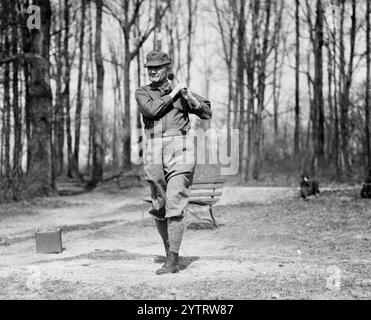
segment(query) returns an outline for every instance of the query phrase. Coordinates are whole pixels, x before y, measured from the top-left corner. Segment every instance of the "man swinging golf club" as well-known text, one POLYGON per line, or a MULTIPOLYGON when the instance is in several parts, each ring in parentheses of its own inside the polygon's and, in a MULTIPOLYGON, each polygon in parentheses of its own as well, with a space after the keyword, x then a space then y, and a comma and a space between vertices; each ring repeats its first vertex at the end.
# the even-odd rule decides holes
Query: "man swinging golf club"
POLYGON ((147 55, 146 63, 143 67, 147 68, 150 84, 137 89, 135 95, 139 110, 143 117, 146 140, 144 148, 144 166, 145 176, 151 188, 152 207, 149 212, 155 219, 157 229, 164 243, 167 261, 156 273, 157 275, 179 272, 179 264, 178 257, 185 227, 184 210, 188 203, 196 161, 194 143, 187 134, 190 129, 189 113, 195 114, 202 119, 210 119, 212 114, 210 107, 210 102, 198 95, 190 92, 182 82, 177 83, 173 88, 168 80, 173 76, 171 72, 171 60, 168 54, 156 50, 147 55))

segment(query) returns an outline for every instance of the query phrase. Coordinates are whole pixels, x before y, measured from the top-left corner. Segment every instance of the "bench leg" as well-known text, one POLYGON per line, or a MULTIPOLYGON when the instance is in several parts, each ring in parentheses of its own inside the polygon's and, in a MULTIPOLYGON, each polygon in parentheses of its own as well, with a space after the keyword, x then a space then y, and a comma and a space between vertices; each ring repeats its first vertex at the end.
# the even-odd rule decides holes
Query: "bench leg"
POLYGON ((217 229, 218 226, 213 215, 212 209, 212 205, 209 205, 209 212, 212 219, 213 223, 217 229))
POLYGON ((216 223, 216 222, 213 216, 211 206, 209 208, 209 212, 212 219, 211 221, 211 219, 201 218, 191 210, 187 208, 183 209, 187 212, 191 214, 199 220, 207 221, 212 224, 217 228, 218 226, 216 223))

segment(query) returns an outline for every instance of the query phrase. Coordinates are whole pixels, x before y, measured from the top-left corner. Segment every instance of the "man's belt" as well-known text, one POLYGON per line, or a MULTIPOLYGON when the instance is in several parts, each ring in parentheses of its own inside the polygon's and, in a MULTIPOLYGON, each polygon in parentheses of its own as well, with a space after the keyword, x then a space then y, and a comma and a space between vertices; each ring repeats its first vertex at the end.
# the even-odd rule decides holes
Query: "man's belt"
POLYGON ((160 133, 155 133, 157 134, 151 133, 146 133, 147 138, 151 138, 149 139, 156 138, 163 138, 177 136, 183 136, 187 135, 187 131, 182 131, 178 130, 180 131, 172 131, 160 133))

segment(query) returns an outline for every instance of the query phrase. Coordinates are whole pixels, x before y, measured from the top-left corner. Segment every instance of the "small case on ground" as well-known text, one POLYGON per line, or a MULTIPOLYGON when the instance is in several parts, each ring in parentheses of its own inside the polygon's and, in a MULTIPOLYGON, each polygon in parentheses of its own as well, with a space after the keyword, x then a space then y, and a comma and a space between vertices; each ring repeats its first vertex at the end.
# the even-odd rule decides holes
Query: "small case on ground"
POLYGON ((63 251, 62 242, 61 232, 61 228, 55 228, 53 229, 48 229, 38 230, 35 232, 36 250, 37 253, 60 253, 63 251))

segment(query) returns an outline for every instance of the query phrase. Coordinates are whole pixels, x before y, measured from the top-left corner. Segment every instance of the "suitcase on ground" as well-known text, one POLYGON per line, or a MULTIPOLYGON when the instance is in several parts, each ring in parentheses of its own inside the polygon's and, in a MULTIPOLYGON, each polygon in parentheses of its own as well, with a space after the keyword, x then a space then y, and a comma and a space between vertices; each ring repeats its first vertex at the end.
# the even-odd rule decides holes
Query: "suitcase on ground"
POLYGON ((35 232, 36 250, 37 253, 60 253, 63 251, 62 242, 61 232, 61 228, 54 228, 56 229, 38 230, 35 232))

